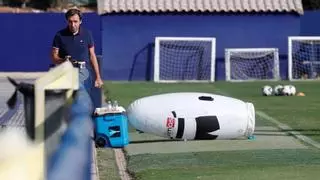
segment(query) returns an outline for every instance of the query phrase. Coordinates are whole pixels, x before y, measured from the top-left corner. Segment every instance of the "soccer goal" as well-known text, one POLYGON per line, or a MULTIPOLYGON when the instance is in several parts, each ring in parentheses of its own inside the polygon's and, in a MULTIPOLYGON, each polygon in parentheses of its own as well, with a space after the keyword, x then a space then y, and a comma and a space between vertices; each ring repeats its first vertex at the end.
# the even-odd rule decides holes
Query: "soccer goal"
POLYGON ((215 79, 215 68, 216 42, 215 38, 193 37, 156 37, 155 40, 154 70, 154 81, 157 82, 213 82, 215 79))
POLYGON ((279 69, 279 54, 277 48, 230 48, 225 50, 225 59, 226 77, 226 81, 248 81, 269 80, 280 80, 279 69))
POLYGON ((317 37, 313 36, 297 36, 293 37, 289 37, 288 40, 288 77, 290 81, 305 80, 320 80, 320 36, 317 37))

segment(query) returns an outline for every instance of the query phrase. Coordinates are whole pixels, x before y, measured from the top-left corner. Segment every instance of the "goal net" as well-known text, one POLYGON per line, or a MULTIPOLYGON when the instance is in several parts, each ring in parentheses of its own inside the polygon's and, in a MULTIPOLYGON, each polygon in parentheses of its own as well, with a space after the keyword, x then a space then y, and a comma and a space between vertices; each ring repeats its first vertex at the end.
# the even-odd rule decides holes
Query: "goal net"
POLYGON ((154 81, 157 82, 210 82, 214 81, 215 77, 215 49, 216 47, 215 38, 211 38, 191 37, 188 38, 184 37, 156 37, 155 42, 154 70, 154 81))
POLYGON ((225 49, 225 56, 226 78, 227 81, 245 81, 268 80, 276 80, 280 79, 279 70, 279 57, 277 48, 246 48, 232 49, 225 49))
POLYGON ((288 42, 288 76, 290 81, 299 80, 320 80, 320 37, 315 37, 299 36, 297 37, 289 37, 288 42))

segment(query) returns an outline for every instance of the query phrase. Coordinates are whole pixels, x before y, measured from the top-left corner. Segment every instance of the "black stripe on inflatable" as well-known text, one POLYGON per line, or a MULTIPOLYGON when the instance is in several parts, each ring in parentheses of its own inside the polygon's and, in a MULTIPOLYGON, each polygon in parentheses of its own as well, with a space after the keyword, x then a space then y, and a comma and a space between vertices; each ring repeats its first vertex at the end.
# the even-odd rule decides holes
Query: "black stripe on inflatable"
POLYGON ((213 97, 207 96, 201 96, 197 99, 205 101, 213 101, 214 100, 213 97))
POLYGON ((176 112, 174 111, 172 111, 173 117, 176 118, 176 112))
POLYGON ((184 118, 178 118, 178 128, 176 138, 178 139, 182 138, 184 131, 185 126, 185 122, 184 118))
POLYGON ((200 140, 204 140, 215 139, 219 136, 208 134, 210 133, 219 130, 220 128, 219 122, 216 116, 200 116, 195 119, 196 121, 196 132, 195 139, 200 140))

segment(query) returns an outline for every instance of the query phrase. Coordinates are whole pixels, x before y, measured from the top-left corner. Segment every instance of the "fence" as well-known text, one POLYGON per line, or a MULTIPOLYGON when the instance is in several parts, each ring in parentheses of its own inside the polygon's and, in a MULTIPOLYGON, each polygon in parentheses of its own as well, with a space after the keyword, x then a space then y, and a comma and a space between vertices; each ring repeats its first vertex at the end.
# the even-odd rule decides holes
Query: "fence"
MULTIPOLYGON (((8 136, 0 136, 1 139, 9 139, 1 143, 4 147, 1 153, 11 153, 3 150, 10 148, 13 150, 12 156, 5 156, 0 165, 0 179, 11 179, 30 180, 42 178, 56 180, 70 179, 79 180, 91 180, 92 144, 93 126, 92 113, 94 107, 86 88, 83 84, 79 84, 77 69, 74 69, 70 62, 66 62, 50 71, 36 80, 34 84, 26 83, 15 83, 12 79, 11 81, 24 96, 24 113, 25 115, 23 128, 27 133, 20 136, 11 144, 12 137, 8 136), (21 144, 17 150, 17 144, 21 144), (29 169, 24 171, 23 169, 29 169)), ((14 101, 21 98, 15 92, 10 101, 13 108, 14 101)), ((18 136, 20 133, 14 132, 10 135, 18 136)), ((19 127, 12 126, 14 129, 19 127)))

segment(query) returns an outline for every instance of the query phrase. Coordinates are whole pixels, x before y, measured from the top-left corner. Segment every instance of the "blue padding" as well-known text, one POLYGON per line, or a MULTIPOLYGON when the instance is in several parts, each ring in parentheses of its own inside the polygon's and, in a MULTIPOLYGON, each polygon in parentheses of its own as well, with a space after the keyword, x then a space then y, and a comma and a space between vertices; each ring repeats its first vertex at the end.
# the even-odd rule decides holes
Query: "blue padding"
POLYGON ((92 116, 91 118, 92 107, 92 103, 90 97, 81 84, 79 91, 75 97, 75 98, 71 107, 70 114, 70 123, 68 128, 62 137, 60 145, 57 150, 49 160, 47 163, 47 179, 52 180, 89 180, 91 177, 91 153, 92 141, 91 137, 93 129, 92 116))

